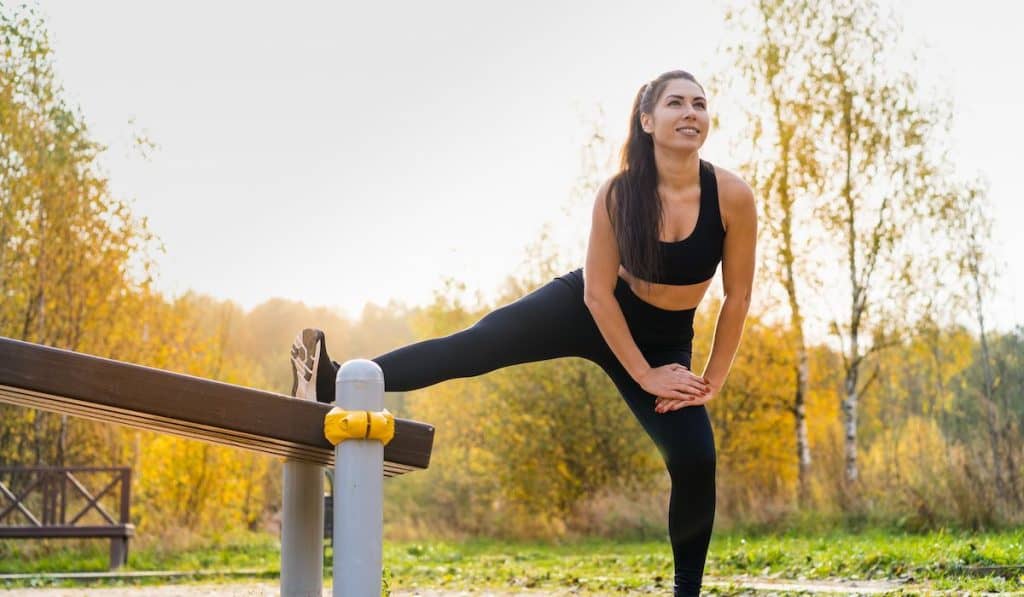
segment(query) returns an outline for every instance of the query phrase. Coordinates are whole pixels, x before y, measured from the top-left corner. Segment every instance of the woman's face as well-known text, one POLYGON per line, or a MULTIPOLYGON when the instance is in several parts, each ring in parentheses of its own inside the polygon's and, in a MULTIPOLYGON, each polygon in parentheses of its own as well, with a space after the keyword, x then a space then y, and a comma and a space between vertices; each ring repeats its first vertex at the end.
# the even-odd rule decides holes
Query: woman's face
POLYGON ((699 85, 687 79, 678 78, 668 81, 650 114, 641 113, 641 124, 644 130, 652 135, 654 143, 667 149, 686 150, 695 150, 701 146, 706 138, 710 122, 706 99, 699 85))

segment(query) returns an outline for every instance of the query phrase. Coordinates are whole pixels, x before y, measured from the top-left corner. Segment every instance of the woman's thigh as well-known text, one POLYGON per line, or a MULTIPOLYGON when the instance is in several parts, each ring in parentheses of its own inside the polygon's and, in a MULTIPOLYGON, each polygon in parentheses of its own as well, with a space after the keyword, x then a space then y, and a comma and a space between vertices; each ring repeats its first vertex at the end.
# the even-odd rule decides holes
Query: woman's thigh
POLYGON ((590 358, 601 349, 604 343, 583 300, 582 289, 559 277, 510 303, 492 311, 468 328, 447 336, 418 342, 392 351, 373 359, 384 371, 386 391, 409 391, 450 379, 477 376, 506 366, 570 356, 590 358))

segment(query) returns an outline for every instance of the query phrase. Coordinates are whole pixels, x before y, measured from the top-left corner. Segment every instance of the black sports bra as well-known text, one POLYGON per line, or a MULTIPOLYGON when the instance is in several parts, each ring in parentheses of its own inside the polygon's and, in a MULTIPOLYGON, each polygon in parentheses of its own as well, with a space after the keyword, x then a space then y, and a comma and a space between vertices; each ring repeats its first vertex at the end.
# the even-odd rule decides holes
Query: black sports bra
POLYGON ((684 239, 674 242, 658 241, 658 273, 651 282, 672 285, 687 285, 703 282, 713 277, 721 260, 725 231, 722 225, 719 204, 717 181, 713 166, 708 162, 700 160, 699 182, 700 186, 700 204, 697 221, 693 232, 684 239))

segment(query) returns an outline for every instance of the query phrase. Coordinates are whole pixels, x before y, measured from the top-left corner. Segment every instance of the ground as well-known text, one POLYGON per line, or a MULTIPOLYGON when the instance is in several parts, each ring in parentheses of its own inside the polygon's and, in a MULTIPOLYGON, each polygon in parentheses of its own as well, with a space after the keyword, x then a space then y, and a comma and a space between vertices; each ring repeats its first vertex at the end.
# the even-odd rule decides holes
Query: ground
MULTIPOLYGON (((203 597, 211 596, 252 597, 274 596, 279 594, 278 582, 243 582, 239 583, 153 585, 137 587, 97 588, 84 589, 80 587, 73 588, 17 589, 4 593, 5 597, 203 597)), ((717 589, 731 595, 824 594, 840 595, 845 594, 873 594, 898 593, 902 590, 914 594, 919 593, 925 587, 906 585, 892 581, 812 581, 765 579, 746 577, 736 577, 727 579, 706 579, 704 588, 713 593, 717 589)), ((537 597, 542 595, 563 596, 598 595, 602 593, 585 593, 567 589, 559 592, 543 591, 500 592, 491 591, 397 590, 392 593, 393 597, 537 597)), ((631 593, 636 595, 654 594, 654 590, 631 593)), ((330 588, 326 586, 322 595, 330 597, 330 588)))

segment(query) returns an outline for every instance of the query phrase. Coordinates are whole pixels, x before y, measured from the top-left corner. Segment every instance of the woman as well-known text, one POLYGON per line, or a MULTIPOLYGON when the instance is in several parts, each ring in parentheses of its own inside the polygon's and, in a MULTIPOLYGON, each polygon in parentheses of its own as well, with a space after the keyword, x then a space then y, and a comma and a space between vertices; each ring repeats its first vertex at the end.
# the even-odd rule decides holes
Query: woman
MULTIPOLYGON (((698 151, 707 136, 710 121, 703 87, 686 71, 670 71, 641 88, 633 105, 628 138, 622 150, 621 170, 599 189, 594 205, 585 267, 558 277, 525 296, 486 315, 473 326, 448 336, 411 344, 373 359, 382 369, 386 391, 409 391, 454 378, 475 376, 509 365, 572 356, 590 359, 608 374, 640 423, 660 450, 671 478, 668 528, 674 557, 675 595, 699 594, 715 510, 715 450, 711 425, 704 405, 721 391, 738 346, 751 295, 755 261, 756 213, 752 191, 739 177, 698 158, 698 151), (701 376, 690 371, 693 314, 721 261, 724 296, 709 358, 701 376)), ((328 358, 321 331, 307 328, 298 335, 292 350, 294 394, 333 403, 336 364, 328 358)))

